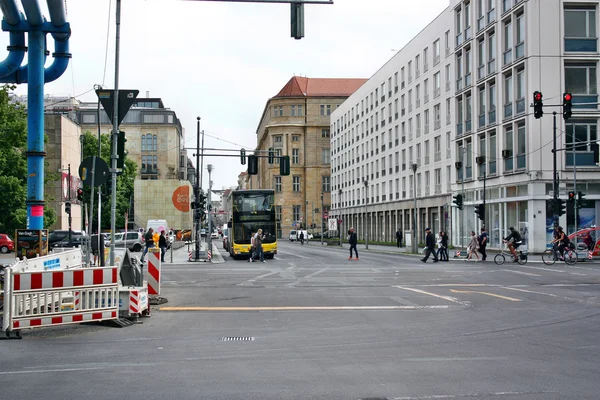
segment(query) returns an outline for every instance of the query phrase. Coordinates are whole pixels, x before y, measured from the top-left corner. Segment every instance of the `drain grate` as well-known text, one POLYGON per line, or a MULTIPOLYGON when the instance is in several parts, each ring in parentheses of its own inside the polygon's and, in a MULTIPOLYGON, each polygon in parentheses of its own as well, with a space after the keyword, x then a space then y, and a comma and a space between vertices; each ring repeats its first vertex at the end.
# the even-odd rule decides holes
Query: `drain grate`
POLYGON ((255 339, 255 337, 222 337, 222 341, 254 341, 255 339))

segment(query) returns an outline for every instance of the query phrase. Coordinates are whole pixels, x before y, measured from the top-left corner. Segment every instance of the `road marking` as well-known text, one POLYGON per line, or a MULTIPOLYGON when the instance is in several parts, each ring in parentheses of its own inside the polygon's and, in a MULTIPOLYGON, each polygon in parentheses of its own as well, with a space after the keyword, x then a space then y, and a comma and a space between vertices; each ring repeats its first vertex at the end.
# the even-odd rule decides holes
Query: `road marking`
POLYGON ((274 275, 279 274, 279 272, 278 271, 272 272, 274 271, 260 275, 248 280, 237 284, 237 286, 242 286, 251 285, 255 283, 257 281, 263 278, 274 275))
POLYGON ((305 276, 298 279, 294 282, 288 284, 285 286, 290 286, 292 287, 305 282, 317 275, 326 272, 331 269, 328 267, 319 270, 315 272, 305 276))
POLYGON ((424 357, 420 358, 416 357, 414 358, 400 358, 399 361, 403 361, 426 362, 443 362, 466 361, 488 361, 503 360, 507 360, 509 357, 446 357, 448 358, 440 357, 424 357))
POLYGON ((481 283, 475 284, 463 284, 457 283, 455 284, 431 284, 419 285, 417 286, 424 287, 495 287, 500 286, 502 285, 492 284, 485 284, 481 283))
POLYGON ((516 291, 530 293, 544 295, 552 297, 558 297, 558 295, 541 292, 534 291, 530 290, 521 289, 512 287, 503 287, 503 289, 516 291))
POLYGON ((160 311, 245 311, 343 311, 396 310, 409 310, 432 309, 447 309, 451 307, 448 305, 433 305, 429 306, 267 306, 245 307, 203 307, 199 306, 163 307, 159 308, 160 311))
POLYGON ((541 270, 555 272, 559 272, 563 273, 566 271, 562 270, 554 269, 539 267, 528 266, 524 265, 521 265, 518 267, 523 268, 527 268, 541 270))
POLYGON ((502 271, 509 272, 522 275, 531 276, 539 277, 542 275, 537 274, 520 271, 511 270, 507 269, 503 269, 502 271))
POLYGON ((513 396, 534 395, 554 393, 560 393, 557 391, 550 391, 528 392, 506 391, 501 392, 481 393, 459 394, 454 395, 452 394, 430 395, 420 396, 409 396, 395 397, 391 400, 436 400, 451 399, 472 398, 495 397, 513 396))
POLYGON ((586 276, 586 274, 580 273, 571 272, 570 274, 573 275, 582 276, 586 276))
POLYGON ((422 290, 420 289, 403 287, 401 286, 393 286, 393 287, 405 290, 428 295, 446 300, 455 303, 463 305, 465 305, 466 304, 453 297, 449 296, 440 295, 422 290))
POLYGON ((450 289, 450 291, 456 293, 475 294, 479 294, 486 295, 511 301, 515 302, 519 302, 523 300, 495 294, 487 292, 475 291, 463 291, 452 289, 450 289))

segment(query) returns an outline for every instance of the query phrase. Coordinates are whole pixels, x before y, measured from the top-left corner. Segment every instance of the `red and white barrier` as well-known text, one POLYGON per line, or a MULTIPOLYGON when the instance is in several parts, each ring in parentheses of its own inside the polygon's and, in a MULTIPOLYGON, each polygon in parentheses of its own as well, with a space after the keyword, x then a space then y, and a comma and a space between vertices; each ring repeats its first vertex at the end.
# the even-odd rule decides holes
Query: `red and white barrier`
POLYGON ((44 289, 53 289, 67 287, 81 287, 93 285, 108 285, 118 283, 117 276, 117 268, 92 268, 43 272, 24 273, 14 274, 13 291, 22 291, 44 289))
POLYGON ((13 322, 12 329, 19 329, 37 327, 45 327, 55 325, 60 325, 78 323, 93 321, 99 321, 113 319, 117 319, 117 311, 107 311, 105 312, 88 313, 59 316, 51 316, 40 318, 20 319, 13 322))
POLYGON ((148 276, 147 280, 148 288, 148 294, 153 295, 160 295, 161 273, 161 256, 160 249, 156 248, 151 248, 147 254, 148 258, 148 276))

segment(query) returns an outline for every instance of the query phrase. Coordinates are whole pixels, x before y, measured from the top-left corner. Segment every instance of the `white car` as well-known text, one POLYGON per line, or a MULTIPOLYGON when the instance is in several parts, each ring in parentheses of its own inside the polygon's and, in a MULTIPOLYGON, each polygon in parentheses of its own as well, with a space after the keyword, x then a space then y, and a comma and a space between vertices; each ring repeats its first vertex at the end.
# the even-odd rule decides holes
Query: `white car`
POLYGON ((216 239, 218 238, 218 233, 217 231, 213 231, 211 235, 211 238, 216 239))

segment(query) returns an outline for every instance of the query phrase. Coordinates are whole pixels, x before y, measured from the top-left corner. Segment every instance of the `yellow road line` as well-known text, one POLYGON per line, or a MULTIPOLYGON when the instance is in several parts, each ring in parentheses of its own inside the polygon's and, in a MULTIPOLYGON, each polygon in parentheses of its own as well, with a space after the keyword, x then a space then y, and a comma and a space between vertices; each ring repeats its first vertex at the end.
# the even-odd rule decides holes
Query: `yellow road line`
POLYGON ((519 302, 523 300, 495 294, 487 292, 475 291, 464 291, 452 289, 450 289, 450 291, 455 293, 476 294, 480 294, 494 297, 515 302, 519 302))
POLYGON ((446 305, 434 305, 432 306, 267 306, 245 307, 212 307, 200 306, 162 307, 158 310, 165 311, 330 311, 353 310, 407 310, 430 309, 444 309, 450 307, 446 305))

